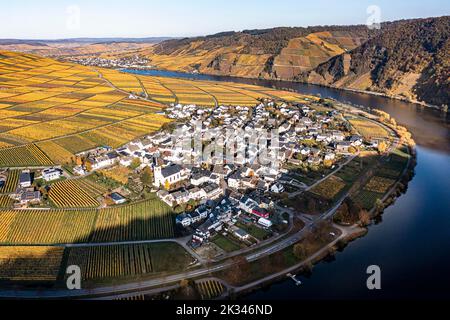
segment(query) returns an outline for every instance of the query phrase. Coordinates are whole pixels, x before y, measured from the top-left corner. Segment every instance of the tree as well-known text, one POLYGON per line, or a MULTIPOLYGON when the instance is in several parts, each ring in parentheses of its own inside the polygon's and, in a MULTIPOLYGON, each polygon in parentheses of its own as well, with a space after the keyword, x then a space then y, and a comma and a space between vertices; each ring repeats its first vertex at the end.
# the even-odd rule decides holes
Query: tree
POLYGON ((92 170, 92 165, 90 161, 86 161, 85 166, 86 166, 86 170, 89 172, 93 171, 92 170))
POLYGON ((384 204, 382 200, 381 199, 377 199, 375 205, 376 211, 378 212, 382 212, 384 209, 384 204))
POLYGON ((365 227, 369 225, 370 223, 371 218, 369 212, 366 210, 361 210, 359 214, 359 218, 361 226, 365 227))
POLYGON ((378 151, 381 155, 381 153, 385 153, 387 151, 387 147, 388 147, 386 142, 385 141, 381 141, 378 145, 378 151))
POLYGON ((167 191, 169 191, 171 187, 171 185, 169 181, 167 180, 166 179, 164 186, 167 191))
POLYGON ((328 168, 332 167, 333 163, 333 161, 331 160, 324 160, 324 165, 327 169, 328 168))
POLYGON ((300 260, 304 260, 308 255, 307 249, 305 247, 303 243, 299 243, 295 245, 294 244, 293 252, 296 258, 300 260))
POLYGON ((153 173, 150 167, 145 167, 143 171, 141 177, 141 181, 143 184, 148 186, 152 184, 153 180, 153 173))
POLYGON ((234 258, 233 259, 233 265, 230 269, 228 273, 229 274, 230 282, 236 284, 242 283, 250 273, 250 266, 246 258, 242 256, 238 256, 234 258))
POLYGON ((185 288, 189 286, 189 281, 185 279, 184 279, 180 281, 180 286, 181 288, 185 288))
POLYGON ((133 170, 137 169, 141 164, 141 162, 139 158, 134 158, 131 163, 129 167, 133 170))

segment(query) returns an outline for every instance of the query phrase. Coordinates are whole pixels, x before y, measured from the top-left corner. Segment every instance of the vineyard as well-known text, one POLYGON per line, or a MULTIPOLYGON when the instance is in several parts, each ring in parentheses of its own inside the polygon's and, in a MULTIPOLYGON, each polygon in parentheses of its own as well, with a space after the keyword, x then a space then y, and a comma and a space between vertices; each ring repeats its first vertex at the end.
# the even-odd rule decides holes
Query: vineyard
POLYGON ((56 247, 38 247, 0 246, 0 280, 17 281, 56 281, 62 260, 64 249, 56 247))
POLYGON ((381 177, 375 176, 368 182, 364 188, 364 190, 370 191, 372 192, 384 194, 385 193, 394 185, 395 181, 395 180, 385 178, 381 177))
POLYGON ((14 211, 0 210, 0 243, 6 244, 23 245, 75 243, 145 240, 170 238, 174 236, 174 220, 170 207, 156 199, 124 206, 104 209, 50 210, 28 210, 14 211))
POLYGON ((14 201, 10 197, 9 195, 0 195, 0 208, 7 208, 11 207, 14 201))
POLYGON ((357 203, 361 205, 363 209, 367 210, 371 210, 375 205, 378 199, 382 199, 383 198, 383 194, 370 191, 368 191, 364 189, 357 193, 353 198, 357 203))
POLYGON ((0 242, 6 244, 22 245, 51 244, 85 242, 89 241, 89 236, 94 224, 96 216, 96 210, 78 210, 74 211, 66 210, 22 210, 20 211, 0 211, 0 242))
MULTIPOLYGON (((100 205, 98 201, 90 194, 90 192, 85 190, 86 184, 77 180, 68 180, 64 181, 58 182, 52 185, 48 194, 50 200, 54 203, 56 207, 61 208, 94 208, 100 205)), ((88 189, 92 191, 92 188, 89 184, 88 189)))
POLYGON ((115 279, 123 277, 134 278, 164 272, 169 272, 185 270, 192 262, 192 258, 180 245, 173 243, 157 243, 153 244, 140 244, 101 246, 68 248, 68 256, 67 265, 77 265, 81 268, 83 280, 96 280, 115 279), (172 261, 170 267, 160 261, 172 261))
POLYGON ((221 296, 224 292, 225 288, 222 283, 219 282, 214 280, 210 280, 206 281, 196 282, 196 288, 197 290, 200 294, 202 300, 210 300, 221 296))
POLYGON ((334 176, 330 177, 319 184, 312 189, 311 192, 324 198, 328 200, 334 200, 341 192, 346 186, 346 184, 343 180, 338 177, 334 176))
POLYGON ((389 134, 387 130, 385 129, 380 125, 368 120, 362 119, 352 119, 348 121, 352 124, 351 125, 367 140, 370 140, 376 138, 388 138, 389 134))
POLYGON ((0 95, 0 167, 40 166, 69 163, 73 155, 103 145, 118 147, 132 140, 158 130, 168 119, 155 114, 171 103, 195 104, 207 106, 214 106, 216 102, 225 105, 253 106, 262 98, 284 99, 295 102, 306 102, 315 98, 284 91, 269 89, 247 84, 225 83, 145 76, 137 76, 108 69, 100 69, 94 71, 86 67, 25 54, 2 52, 4 58, 0 60, 0 85, 4 88, 0 95), (111 87, 110 83, 120 89, 134 94, 147 95, 150 100, 129 99, 128 95, 111 87))
POLYGON ((75 156, 67 150, 59 145, 52 141, 45 141, 47 142, 42 142, 37 144, 38 147, 51 159, 53 163, 60 164, 70 164, 75 158, 75 156))
MULTIPOLYGON (((128 95, 111 88, 107 81, 99 78, 99 74, 83 66, 59 62, 49 59, 19 53, 1 52, 5 58, 0 60, 0 86, 5 89, 0 93, 0 149, 0 167, 52 165, 52 161, 60 165, 71 161, 72 154, 91 149, 103 144, 107 138, 116 136, 117 127, 107 128, 128 120, 160 111, 165 106, 160 103, 130 100, 128 95), (94 132, 93 141, 80 135, 94 130, 105 130, 100 132, 106 136, 98 140, 94 132), (38 147, 31 143, 38 143, 38 147)), ((130 91, 142 90, 136 78, 109 69, 106 74, 110 81, 130 91)), ((161 121, 156 120, 147 132, 143 127, 137 133, 131 129, 125 139, 115 142, 123 143, 158 129, 161 121)))
POLYGON ((92 241, 97 242, 104 242, 115 241, 118 239, 125 241, 155 239, 161 239, 173 237, 174 231, 174 221, 171 208, 159 200, 153 200, 117 207, 104 209, 100 210, 96 221, 95 230, 93 234, 92 241))
POLYGON ((29 144, 29 145, 11 148, 3 149, 0 150, 0 167, 9 167, 32 166, 50 166, 54 163, 34 144, 29 144))
POLYGON ((5 183, 3 187, 0 188, 0 193, 10 193, 15 191, 18 185, 19 180, 20 172, 19 170, 9 170, 7 174, 7 178, 5 183))

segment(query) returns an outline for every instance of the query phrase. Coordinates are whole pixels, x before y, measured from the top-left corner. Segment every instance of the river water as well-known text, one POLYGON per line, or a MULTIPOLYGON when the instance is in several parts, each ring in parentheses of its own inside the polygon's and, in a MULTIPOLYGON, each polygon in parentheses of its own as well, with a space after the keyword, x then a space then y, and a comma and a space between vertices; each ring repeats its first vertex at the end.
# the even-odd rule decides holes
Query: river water
POLYGON ((229 81, 259 85, 281 89, 288 88, 304 94, 311 94, 359 105, 382 109, 396 118, 398 123, 407 127, 416 140, 418 154, 416 175, 409 185, 407 193, 399 198, 394 205, 385 210, 380 222, 370 227, 366 236, 353 242, 342 252, 337 253, 334 261, 322 262, 316 265, 310 278, 301 277, 303 285, 298 287, 289 278, 247 295, 244 299, 361 299, 450 298, 450 114, 418 105, 371 95, 349 92, 323 87, 296 83, 202 75, 197 75, 155 70, 138 71, 124 70, 130 72, 146 75, 187 78, 201 80, 229 81), (381 290, 369 291, 366 286, 367 275, 366 270, 369 265, 378 265, 381 269, 381 290))

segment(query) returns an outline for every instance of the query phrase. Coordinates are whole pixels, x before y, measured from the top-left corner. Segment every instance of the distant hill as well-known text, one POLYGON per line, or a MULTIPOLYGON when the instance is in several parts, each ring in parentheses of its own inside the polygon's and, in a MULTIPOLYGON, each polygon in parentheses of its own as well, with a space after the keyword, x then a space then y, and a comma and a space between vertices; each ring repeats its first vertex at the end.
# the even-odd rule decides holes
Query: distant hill
POLYGON ((69 43, 90 44, 98 44, 117 43, 121 43, 125 42, 130 43, 149 43, 153 44, 169 40, 175 38, 167 37, 148 37, 144 38, 72 38, 68 39, 46 40, 37 40, 15 39, 0 39, 0 45, 40 45, 44 46, 48 44, 65 44, 69 43))
POLYGON ((179 71, 198 71, 203 73, 249 77, 272 78, 291 80, 302 72, 310 70, 334 56, 355 48, 379 32, 370 30, 365 26, 326 26, 324 27, 294 28, 278 28, 262 30, 247 30, 240 32, 225 32, 210 36, 172 40, 162 42, 147 52, 148 57, 152 60, 151 64, 160 68, 179 71))
POLYGON ((373 91, 414 100, 424 101, 436 105, 449 105, 450 81, 450 17, 444 17, 405 21, 400 21, 390 25, 382 32, 350 52, 341 54, 320 65, 313 70, 300 75, 295 79, 307 82, 352 89, 373 91))
POLYGON ((278 28, 262 30, 248 30, 240 32, 225 32, 209 36, 164 41, 140 52, 149 57, 152 66, 163 69, 190 72, 196 71, 208 74, 271 79, 292 80, 358 90, 373 91, 393 96, 440 105, 449 105, 449 30, 450 22, 448 16, 438 18, 416 19, 382 23, 381 30, 370 30, 365 26, 328 26, 301 28, 278 28))

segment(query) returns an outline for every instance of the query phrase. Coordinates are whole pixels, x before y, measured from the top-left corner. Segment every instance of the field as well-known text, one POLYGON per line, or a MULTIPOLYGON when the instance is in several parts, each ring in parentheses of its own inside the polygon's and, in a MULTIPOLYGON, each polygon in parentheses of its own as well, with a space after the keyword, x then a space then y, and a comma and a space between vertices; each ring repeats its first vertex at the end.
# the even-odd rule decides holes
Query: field
POLYGON ((52 247, 40 247, 0 246, 0 280, 15 281, 56 281, 63 255, 64 248, 52 247))
POLYGON ((68 258, 67 265, 78 265, 82 269, 82 280, 96 280, 117 279, 122 277, 131 278, 138 278, 145 275, 185 270, 192 261, 192 257, 180 246, 174 243, 158 243, 154 244, 117 245, 105 246, 68 248, 68 258))
POLYGON ((16 211, 0 210, 0 243, 6 244, 23 245, 78 243, 96 242, 146 240, 170 238, 174 236, 174 219, 170 208, 158 200, 150 200, 144 202, 107 209, 45 210, 26 210, 16 211))
POLYGON ((261 241, 267 239, 268 236, 270 236, 270 232, 263 229, 253 224, 246 225, 242 223, 238 223, 236 226, 244 230, 250 234, 252 236, 257 239, 261 241))
POLYGON ((128 180, 132 172, 129 168, 121 166, 117 166, 115 167, 110 169, 100 170, 99 173, 104 176, 117 182, 124 185, 128 184, 128 180))
POLYGON ((225 289, 225 287, 220 282, 213 280, 210 280, 206 281, 202 281, 196 282, 196 288, 200 295, 202 300, 210 300, 216 298, 220 296, 224 293, 225 289))
POLYGON ((389 135, 388 131, 381 126, 371 121, 363 119, 351 119, 349 121, 354 128, 367 140, 370 140, 376 138, 387 138, 390 136, 389 135))
POLYGON ((212 241, 215 244, 223 250, 227 252, 232 252, 240 249, 240 246, 235 243, 226 237, 225 237, 221 235, 216 235, 212 241))

